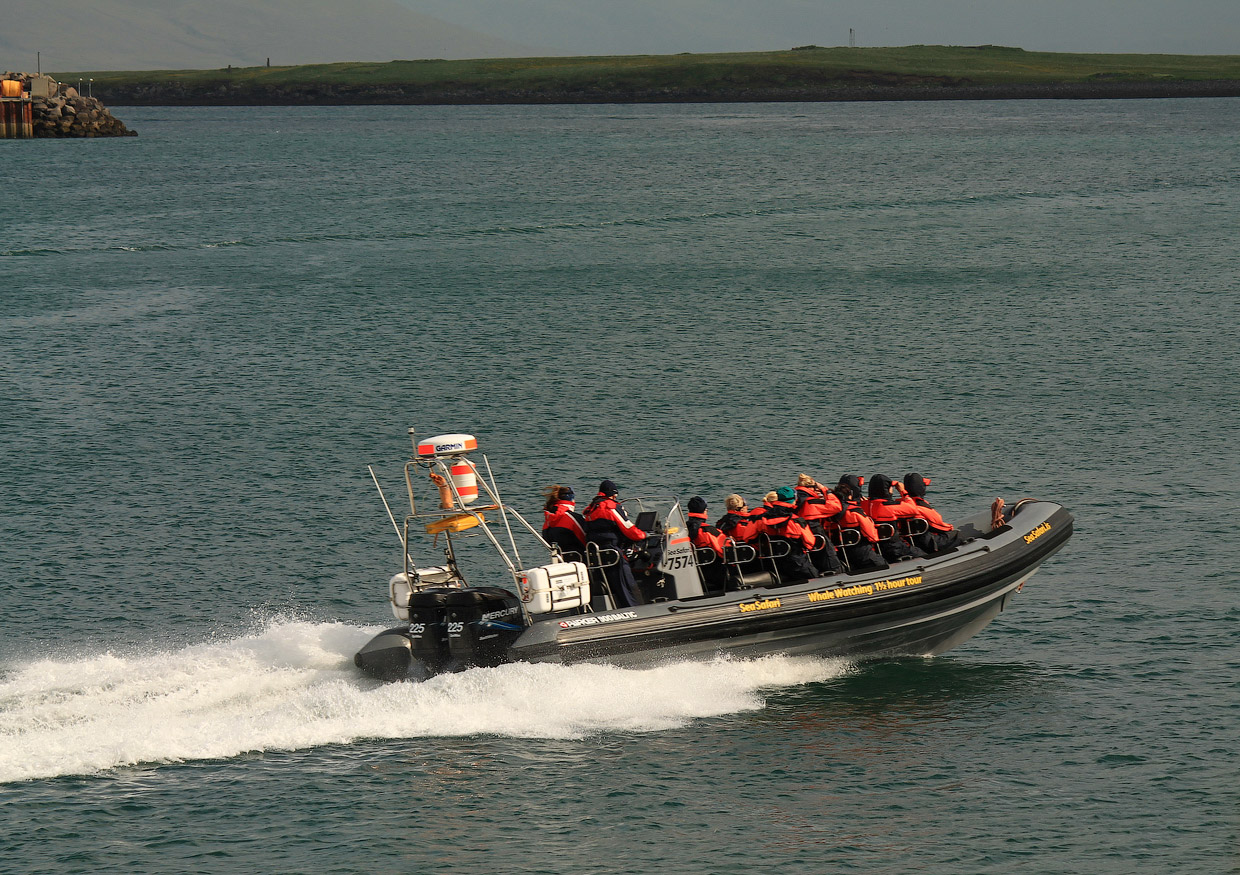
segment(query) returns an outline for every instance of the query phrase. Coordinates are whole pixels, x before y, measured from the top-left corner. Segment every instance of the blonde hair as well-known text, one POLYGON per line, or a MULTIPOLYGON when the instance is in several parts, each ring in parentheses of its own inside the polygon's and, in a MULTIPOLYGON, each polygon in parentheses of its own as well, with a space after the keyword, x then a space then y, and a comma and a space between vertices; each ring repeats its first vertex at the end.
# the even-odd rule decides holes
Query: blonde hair
POLYGON ((729 511, 738 510, 746 505, 746 501, 738 494, 732 493, 725 498, 725 509, 729 511))
POLYGON ((763 500, 768 503, 776 501, 778 497, 777 492, 771 491, 765 495, 763 500))
POLYGON ((797 487, 813 486, 816 482, 815 478, 814 478, 809 475, 804 473, 799 473, 797 479, 797 487))

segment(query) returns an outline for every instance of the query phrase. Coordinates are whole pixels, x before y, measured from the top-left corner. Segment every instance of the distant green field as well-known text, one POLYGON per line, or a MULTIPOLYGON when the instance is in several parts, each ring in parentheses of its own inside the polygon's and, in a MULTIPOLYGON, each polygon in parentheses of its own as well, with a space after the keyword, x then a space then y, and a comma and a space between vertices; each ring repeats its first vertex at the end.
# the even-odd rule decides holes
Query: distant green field
POLYGON ((1113 82, 1188 82, 1208 80, 1240 80, 1240 56, 1054 54, 997 46, 962 47, 916 46, 886 48, 807 47, 778 52, 460 60, 422 60, 203 70, 70 72, 55 74, 63 81, 92 78, 95 92, 130 97, 137 94, 163 94, 171 90, 189 102, 195 95, 310 94, 318 88, 341 94, 340 89, 397 89, 404 97, 467 92, 475 97, 503 99, 571 94, 636 93, 674 98, 679 94, 725 93, 735 89, 758 89, 764 94, 790 89, 846 87, 852 84, 938 86, 1113 82))

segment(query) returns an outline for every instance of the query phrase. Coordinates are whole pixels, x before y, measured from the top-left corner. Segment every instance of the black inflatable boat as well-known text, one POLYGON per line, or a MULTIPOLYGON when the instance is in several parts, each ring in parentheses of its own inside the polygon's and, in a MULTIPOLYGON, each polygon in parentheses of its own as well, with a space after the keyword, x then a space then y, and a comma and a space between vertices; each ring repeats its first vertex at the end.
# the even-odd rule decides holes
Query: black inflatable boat
MULTIPOLYGON (((391 520, 402 540, 405 568, 389 581, 389 600, 400 625, 380 633, 354 656, 357 667, 382 680, 420 680, 441 673, 513 662, 602 662, 631 665, 728 653, 746 657, 777 653, 870 659, 943 653, 973 636, 1004 610, 1044 561, 1058 551, 1072 534, 1073 516, 1060 504, 1025 499, 995 520, 990 509, 956 523, 963 543, 941 555, 893 563, 886 570, 791 581, 780 580, 778 573, 735 575, 745 588, 713 593, 705 588, 701 564, 712 559, 690 545, 685 518, 677 499, 631 499, 638 511, 654 515, 655 523, 646 547, 651 569, 645 587, 650 603, 636 607, 616 608, 601 569, 616 558, 603 549, 579 557, 559 555, 521 515, 501 501, 484 456, 485 476, 469 457, 478 445, 471 435, 443 435, 420 442, 414 438, 415 455, 404 467, 411 509, 402 526, 391 520), (457 539, 480 536, 489 540, 511 575, 510 587, 469 585, 457 562, 457 539), (414 498, 414 474, 433 471, 444 477, 452 506, 421 512, 414 498), (442 541, 443 562, 421 567, 412 561, 412 540, 421 533, 442 541), (516 533, 523 533, 548 562, 523 568, 516 533)), ((741 557, 752 567, 762 556, 741 557)))

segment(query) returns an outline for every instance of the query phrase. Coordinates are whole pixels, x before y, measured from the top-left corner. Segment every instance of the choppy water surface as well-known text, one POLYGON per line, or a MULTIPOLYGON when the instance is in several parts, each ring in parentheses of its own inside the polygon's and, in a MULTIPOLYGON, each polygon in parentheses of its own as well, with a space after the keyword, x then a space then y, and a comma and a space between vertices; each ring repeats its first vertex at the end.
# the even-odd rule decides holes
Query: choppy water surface
POLYGON ((2 143, 0 290, 0 872, 877 872, 1233 872, 1237 864, 1238 518, 1240 127, 1235 100, 537 108, 125 109, 137 141, 2 143), (947 516, 969 514, 996 496, 1059 499, 1077 513, 1076 537, 987 631, 941 658, 872 665, 781 657, 630 669, 509 665, 410 685, 377 685, 353 671, 351 653, 388 620, 384 584, 399 556, 365 464, 394 492, 410 427, 478 433, 508 497, 535 513, 542 484, 567 480, 583 494, 607 476, 633 494, 759 495, 796 475, 925 471, 947 516))

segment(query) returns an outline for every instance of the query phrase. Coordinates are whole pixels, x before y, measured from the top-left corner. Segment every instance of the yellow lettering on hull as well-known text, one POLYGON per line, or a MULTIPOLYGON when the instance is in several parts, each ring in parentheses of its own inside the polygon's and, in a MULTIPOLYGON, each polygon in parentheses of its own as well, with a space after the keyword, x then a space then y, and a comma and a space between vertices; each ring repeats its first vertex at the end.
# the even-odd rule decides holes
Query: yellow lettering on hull
POLYGON ((772 609, 781 607, 781 601, 778 597, 773 599, 766 599, 749 603, 743 603, 738 606, 741 613, 748 613, 752 612, 772 609))
POLYGON ((902 578, 884 580, 871 583, 861 584, 845 587, 840 587, 808 593, 808 600, 812 603, 828 601, 852 596, 871 595, 877 592, 884 592, 921 584, 923 580, 922 575, 914 575, 902 578))
POLYGON ((1024 536, 1024 540, 1027 545, 1038 539, 1052 528, 1049 522, 1044 522, 1029 533, 1024 536))

